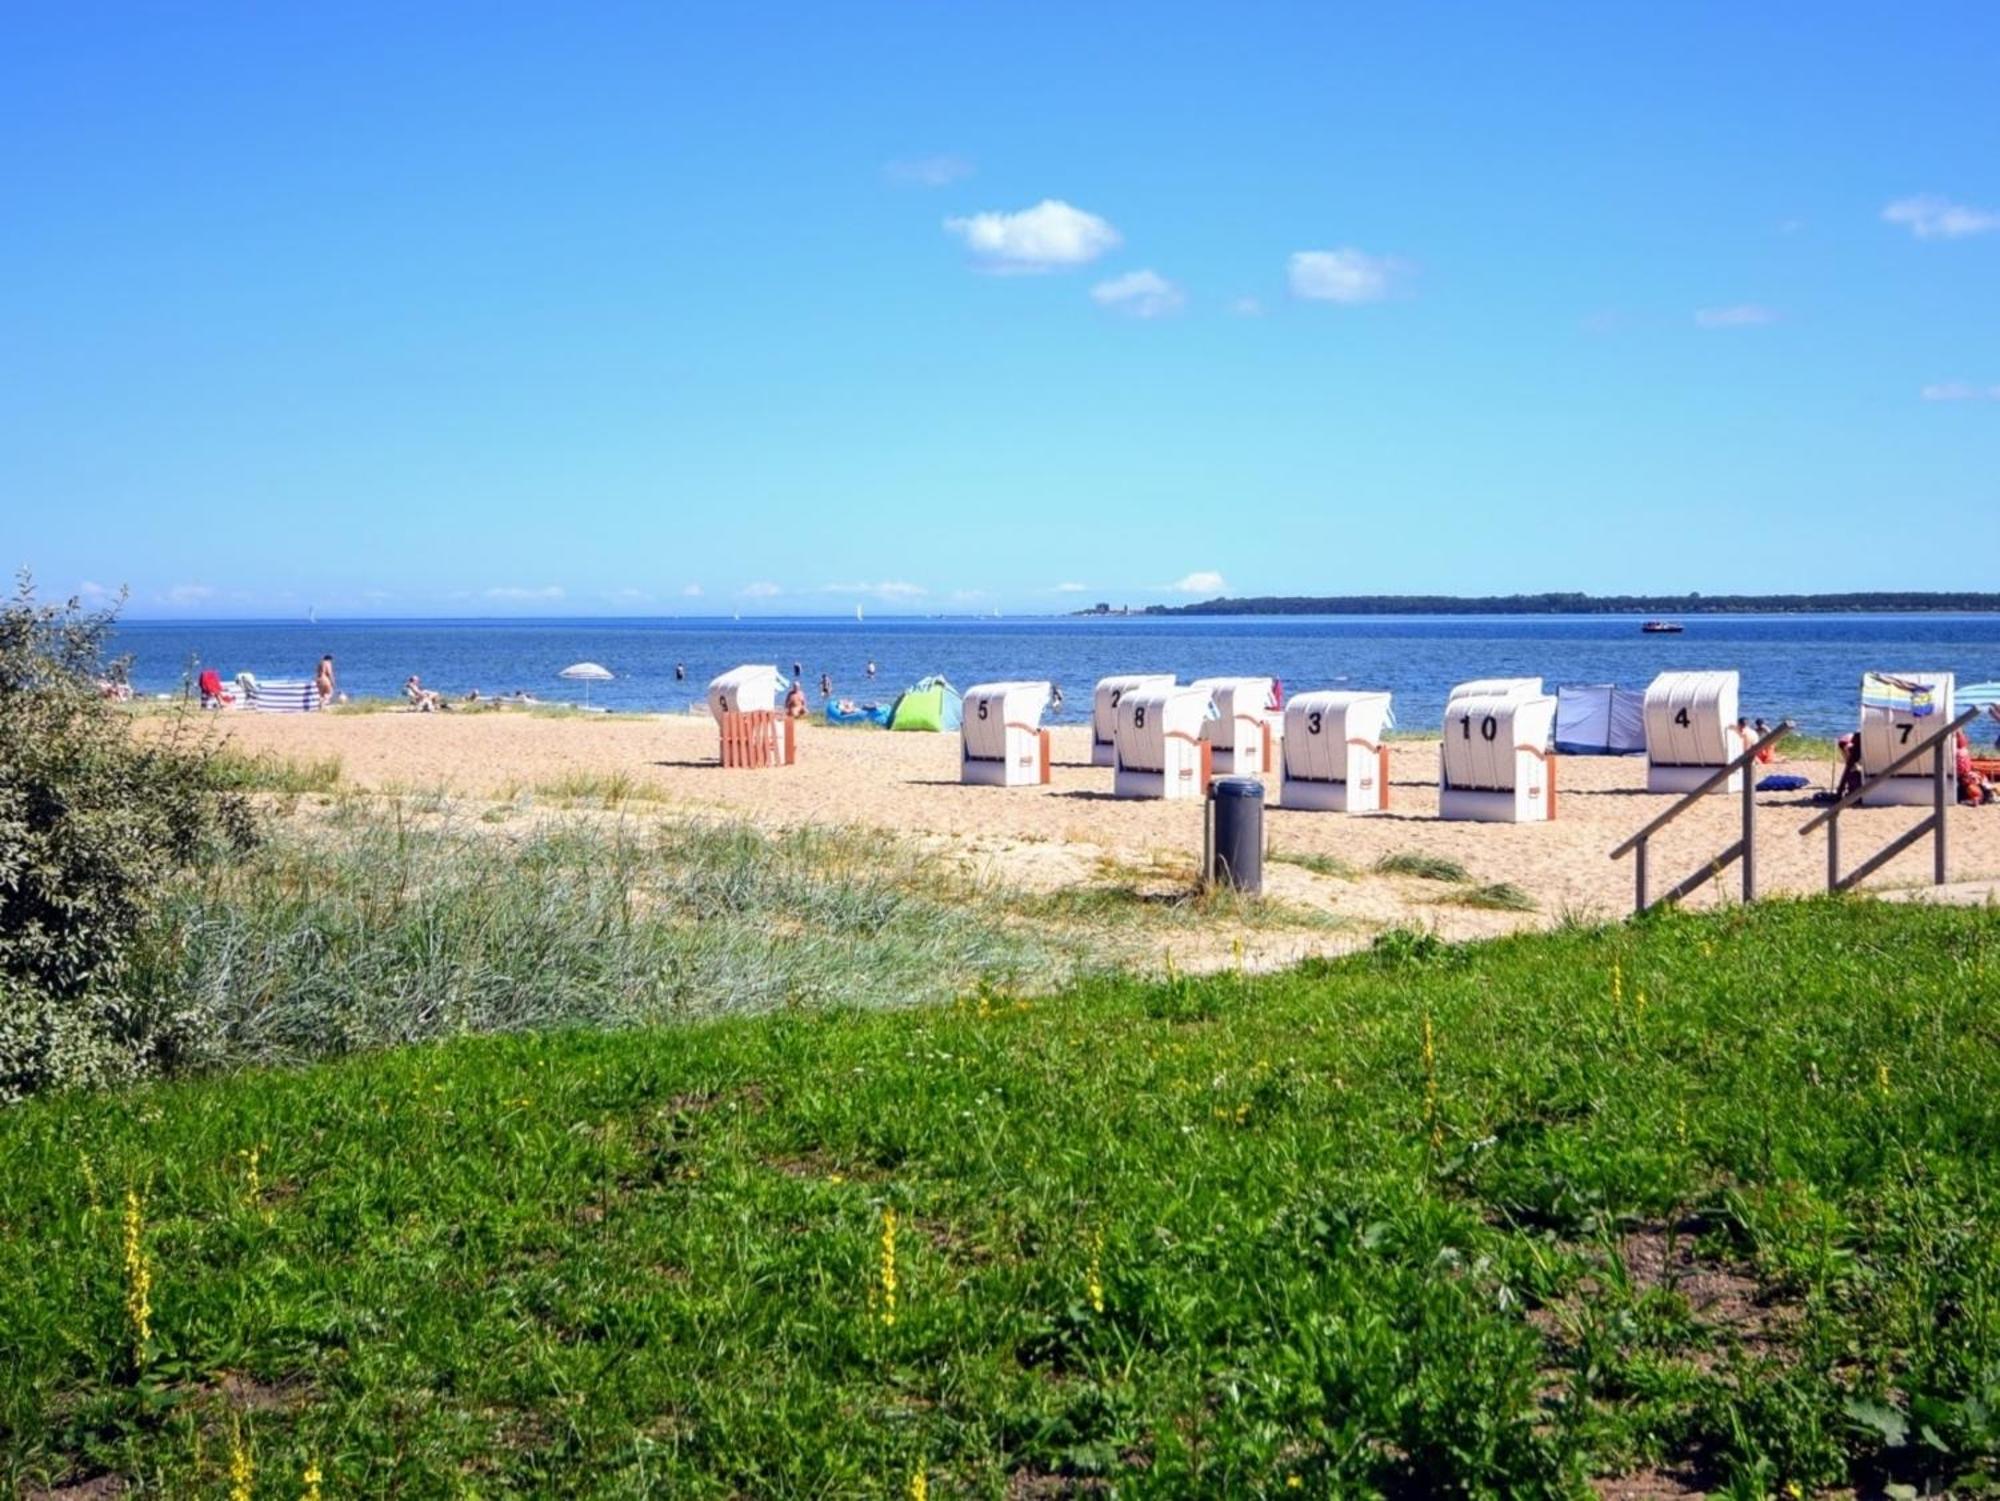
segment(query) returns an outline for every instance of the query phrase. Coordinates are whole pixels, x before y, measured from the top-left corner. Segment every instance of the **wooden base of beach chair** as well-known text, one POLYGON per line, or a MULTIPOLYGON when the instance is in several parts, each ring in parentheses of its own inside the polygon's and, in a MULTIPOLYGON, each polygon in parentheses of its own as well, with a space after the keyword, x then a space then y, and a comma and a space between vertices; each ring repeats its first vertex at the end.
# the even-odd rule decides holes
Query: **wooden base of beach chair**
POLYGON ((721 764, 725 769, 756 769, 794 765, 796 760, 795 724, 789 717, 772 710, 723 713, 720 724, 721 764))

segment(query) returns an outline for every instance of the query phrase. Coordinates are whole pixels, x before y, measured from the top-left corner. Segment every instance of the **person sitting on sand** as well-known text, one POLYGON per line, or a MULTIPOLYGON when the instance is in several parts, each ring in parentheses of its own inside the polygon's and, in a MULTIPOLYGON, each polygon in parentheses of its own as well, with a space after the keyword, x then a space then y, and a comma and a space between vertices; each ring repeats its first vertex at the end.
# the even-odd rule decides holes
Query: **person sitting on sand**
POLYGON ((419 712, 430 713, 447 707, 440 694, 433 690, 426 689, 422 686, 418 675, 412 674, 404 683, 404 695, 419 712))
POLYGON ((315 682, 320 705, 323 709, 333 700, 335 689, 335 679, 334 660, 332 654, 325 654, 318 665, 315 682))
POLYGON ((1989 791, 1986 779, 1973 767, 1969 739, 1962 729, 1956 734, 1955 757, 1955 771, 1959 801, 1968 806, 1979 806, 1988 801, 1989 791))
POLYGON ((806 696, 799 679, 795 677, 791 682, 784 703, 784 709, 788 718, 797 719, 806 717, 808 712, 806 696))
POLYGON ((1841 736, 1837 744, 1842 763, 1842 770, 1836 790, 1836 798, 1842 798, 1861 787, 1864 781, 1861 763, 1861 743, 1859 735, 1841 736))
MULTIPOLYGON (((1762 740, 1769 732, 1769 727, 1766 721, 1761 717, 1754 720, 1752 740, 1746 741, 1747 744, 1762 740)), ((1756 758, 1759 764, 1770 764, 1774 756, 1774 745, 1766 745, 1757 752, 1756 758)))

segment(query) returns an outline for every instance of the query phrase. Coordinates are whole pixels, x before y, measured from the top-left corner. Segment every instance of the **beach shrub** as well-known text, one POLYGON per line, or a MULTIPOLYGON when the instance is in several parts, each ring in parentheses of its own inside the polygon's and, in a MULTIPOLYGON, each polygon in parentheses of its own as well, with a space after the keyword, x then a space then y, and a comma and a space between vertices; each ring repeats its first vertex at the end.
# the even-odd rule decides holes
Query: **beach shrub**
POLYGON ((254 835, 247 804, 215 783, 208 737, 183 717, 144 738, 133 736, 128 718, 99 686, 118 672, 106 653, 115 612, 39 601, 24 574, 13 598, 0 608, 0 1101, 52 1084, 95 1081, 156 1054, 172 1030, 167 1010, 121 989, 133 940, 174 872, 201 863, 217 852, 247 847, 254 835))

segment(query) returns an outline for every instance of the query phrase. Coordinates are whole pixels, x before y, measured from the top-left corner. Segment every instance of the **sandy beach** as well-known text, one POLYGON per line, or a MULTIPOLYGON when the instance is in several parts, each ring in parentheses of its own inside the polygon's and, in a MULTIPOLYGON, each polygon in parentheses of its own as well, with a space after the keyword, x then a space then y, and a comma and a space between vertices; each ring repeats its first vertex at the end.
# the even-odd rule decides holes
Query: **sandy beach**
MULTIPOLYGON (((519 713, 438 714, 229 715, 220 727, 236 751, 298 759, 338 758, 344 786, 377 795, 437 794, 506 808, 505 824, 589 803, 592 783, 616 778, 621 811, 632 816, 737 817, 771 829, 812 825, 878 830, 915 841, 979 877, 1022 889, 1183 879, 1192 869, 1203 831, 1200 803, 1114 800, 1109 769, 1089 766, 1086 728, 1055 729, 1051 785, 1003 790, 958 784, 958 737, 802 726, 796 766, 762 771, 724 771, 717 762, 717 731, 705 717, 545 717, 519 713)), ((1669 803, 1644 790, 1644 758, 1562 758, 1557 820, 1533 826, 1440 821, 1436 816, 1437 742, 1416 740, 1392 745, 1390 811, 1361 817, 1268 808, 1269 896, 1352 920, 1340 933, 1267 931, 1243 938, 1261 965, 1350 947, 1386 925, 1419 924, 1451 937, 1481 936, 1573 917, 1615 918, 1631 910, 1633 867, 1608 852, 1669 803), (1446 884, 1372 872, 1378 859, 1414 852, 1458 861, 1475 884, 1509 882, 1534 898, 1533 912, 1498 912, 1456 905, 1446 884), (1341 862, 1350 874, 1321 874, 1285 857, 1341 862)), ((1813 812, 1809 792, 1760 795, 1757 852, 1761 891, 1809 893, 1824 885, 1825 838, 1797 834, 1813 812)), ((1655 890, 1676 882, 1737 837, 1739 800, 1714 796, 1655 841, 1651 866, 1655 890)), ((1955 808, 1950 813, 1950 873, 1955 883, 2000 876, 2000 810, 1955 808)), ((1843 845, 1852 864, 1922 816, 1922 809, 1856 809, 1844 818, 1843 845)), ((1928 883, 1931 845, 1924 840, 1872 877, 1869 887, 1886 890, 1928 883)), ((1697 906, 1735 898, 1739 879, 1733 870, 1692 899, 1697 906)), ((1773 769, 1801 772, 1823 787, 1831 774, 1825 761, 1781 761, 1773 769)), ((1264 778, 1275 804, 1276 774, 1264 778)))

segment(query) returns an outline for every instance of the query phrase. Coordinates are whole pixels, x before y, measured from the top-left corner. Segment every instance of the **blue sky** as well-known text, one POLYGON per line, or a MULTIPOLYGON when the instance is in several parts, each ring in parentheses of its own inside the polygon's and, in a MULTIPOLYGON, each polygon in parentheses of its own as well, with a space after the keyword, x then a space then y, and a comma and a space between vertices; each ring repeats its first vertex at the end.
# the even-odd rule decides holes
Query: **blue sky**
POLYGON ((2000 458, 2000 11, 1989 5, 1832 6, 528 5, 64 5, 16 7, 0 57, 0 550, 54 592, 131 589, 133 615, 399 615, 1038 610, 1234 593, 1993 587, 2000 458), (1900 541, 1852 535, 1881 512, 1908 520, 1900 541))

